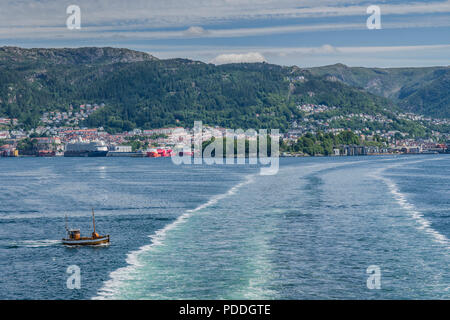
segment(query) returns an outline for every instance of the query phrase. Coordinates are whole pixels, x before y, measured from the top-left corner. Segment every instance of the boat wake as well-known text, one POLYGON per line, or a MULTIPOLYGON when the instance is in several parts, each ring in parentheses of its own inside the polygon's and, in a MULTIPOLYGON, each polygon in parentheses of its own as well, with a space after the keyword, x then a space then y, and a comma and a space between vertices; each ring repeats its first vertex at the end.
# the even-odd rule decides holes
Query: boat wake
POLYGON ((13 248, 17 248, 21 247, 30 248, 49 247, 50 246, 59 245, 61 242, 61 240, 54 240, 47 239, 43 240, 28 240, 20 241, 10 242, 6 245, 3 247, 13 248))
POLYGON ((444 245, 450 250, 450 244, 448 238, 431 227, 431 223, 424 217, 422 213, 415 208, 411 203, 409 203, 405 195, 401 193, 397 185, 390 179, 383 177, 382 179, 387 185, 391 193, 402 208, 409 212, 413 218, 419 223, 419 230, 422 230, 433 236, 436 241, 444 245))
POLYGON ((191 216, 197 212, 209 207, 215 204, 221 200, 236 193, 239 188, 254 181, 254 175, 247 175, 245 180, 232 187, 225 193, 214 196, 207 202, 193 209, 188 210, 183 214, 178 217, 175 221, 158 230, 152 235, 149 236, 151 243, 143 246, 136 250, 128 253, 126 260, 128 266, 116 270, 110 273, 109 280, 105 281, 103 287, 99 289, 96 296, 91 299, 95 300, 117 299, 115 295, 119 292, 123 282, 129 280, 133 279, 133 275, 136 270, 144 265, 139 260, 139 256, 143 253, 153 250, 158 246, 162 245, 167 233, 182 224, 191 216))
MULTIPOLYGON (((383 172, 389 169, 400 166, 405 164, 395 164, 397 165, 392 165, 378 171, 377 174, 372 175, 372 176, 381 180, 386 184, 397 203, 406 211, 411 215, 414 220, 418 222, 418 229, 423 231, 427 233, 432 236, 435 241, 443 245, 448 249, 450 249, 450 242, 448 238, 444 235, 440 233, 436 230, 432 228, 430 221, 428 221, 420 211, 416 209, 414 205, 409 202, 405 194, 402 193, 397 185, 393 180, 382 175, 383 172)), ((427 160, 420 161, 416 161, 410 162, 407 164, 422 162, 427 160)))

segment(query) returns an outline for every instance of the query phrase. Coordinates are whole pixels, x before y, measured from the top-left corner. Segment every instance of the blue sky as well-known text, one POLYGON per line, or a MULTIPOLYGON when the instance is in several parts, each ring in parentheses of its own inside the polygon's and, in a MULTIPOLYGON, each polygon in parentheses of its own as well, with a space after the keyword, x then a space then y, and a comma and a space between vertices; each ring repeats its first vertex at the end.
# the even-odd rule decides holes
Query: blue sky
POLYGON ((27 47, 60 47, 105 46, 123 47, 148 52, 159 58, 181 57, 216 63, 247 61, 263 61, 284 65, 297 65, 303 67, 342 63, 352 66, 391 67, 449 65, 450 49, 450 0, 413 1, 309 0, 168 0, 161 1, 137 0, 62 0, 0 0, 0 44, 27 47), (81 10, 81 30, 66 29, 66 8, 70 5, 78 5, 81 10), (378 5, 381 10, 381 30, 369 30, 365 24, 369 15, 365 12, 369 5, 378 5))

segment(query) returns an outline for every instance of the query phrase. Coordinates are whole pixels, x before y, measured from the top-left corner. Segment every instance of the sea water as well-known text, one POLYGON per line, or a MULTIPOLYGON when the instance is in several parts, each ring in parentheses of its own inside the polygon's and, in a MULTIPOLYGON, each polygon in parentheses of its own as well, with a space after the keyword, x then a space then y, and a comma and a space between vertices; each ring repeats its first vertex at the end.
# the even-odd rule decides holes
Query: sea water
POLYGON ((0 299, 349 299, 411 299, 450 298, 450 163, 448 155, 416 156, 297 158, 281 158, 278 175, 261 176, 257 167, 245 165, 192 165, 176 166, 168 159, 100 158, 30 158, 0 159, 0 299), (65 235, 65 215, 71 227, 78 227, 86 236, 92 232, 91 208, 96 212, 97 232, 111 235, 111 245, 99 247, 65 247, 59 242, 65 235), (81 289, 69 289, 67 268, 73 264, 80 268, 81 289), (380 269, 380 289, 370 289, 367 284, 369 265, 380 269))

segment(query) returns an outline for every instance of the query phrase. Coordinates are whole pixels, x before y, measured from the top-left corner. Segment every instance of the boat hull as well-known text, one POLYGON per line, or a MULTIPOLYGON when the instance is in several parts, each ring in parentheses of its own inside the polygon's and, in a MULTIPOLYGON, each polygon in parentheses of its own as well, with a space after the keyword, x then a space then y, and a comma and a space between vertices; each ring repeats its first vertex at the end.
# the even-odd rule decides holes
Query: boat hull
POLYGON ((68 239, 62 239, 62 243, 65 245, 81 246, 84 245, 96 245, 107 244, 110 242, 109 235, 108 235, 97 238, 93 239, 94 238, 82 238, 78 240, 68 239))
POLYGON ((106 157, 108 151, 67 151, 64 153, 64 157, 106 157))
POLYGON ((145 153, 139 152, 110 152, 112 151, 108 152, 106 156, 109 157, 145 157, 146 155, 145 153))

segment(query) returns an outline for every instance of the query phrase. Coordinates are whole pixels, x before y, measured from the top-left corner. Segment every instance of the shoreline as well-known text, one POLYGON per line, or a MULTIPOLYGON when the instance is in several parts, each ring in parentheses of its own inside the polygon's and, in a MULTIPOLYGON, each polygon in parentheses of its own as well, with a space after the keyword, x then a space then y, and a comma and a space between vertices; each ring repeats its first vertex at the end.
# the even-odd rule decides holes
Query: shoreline
MULTIPOLYGON (((450 152, 427 152, 423 153, 378 153, 372 154, 350 155, 318 155, 298 154, 280 155, 279 158, 341 158, 352 157, 375 156, 385 156, 408 155, 414 156, 427 155, 441 155, 450 154, 450 152)), ((170 157, 138 157, 131 155, 125 155, 118 157, 105 156, 103 157, 87 157, 81 156, 77 157, 51 156, 24 155, 19 155, 17 156, 0 156, 0 160, 2 158, 79 158, 77 159, 84 158, 143 158, 155 159, 160 158, 172 158, 170 157)), ((234 156, 233 159, 244 158, 248 160, 249 156, 241 157, 234 156)), ((228 157, 222 157, 225 159, 228 157)), ((201 158, 206 158, 205 156, 201 158)))

